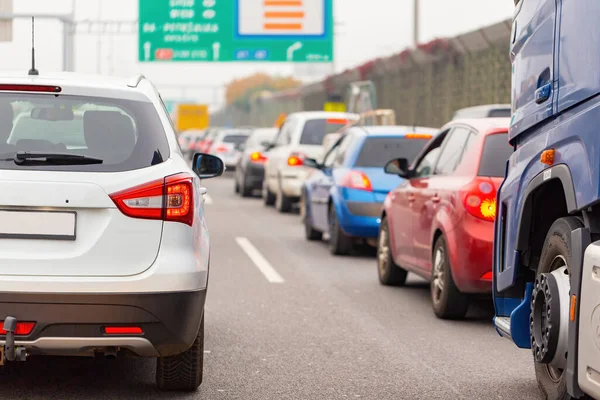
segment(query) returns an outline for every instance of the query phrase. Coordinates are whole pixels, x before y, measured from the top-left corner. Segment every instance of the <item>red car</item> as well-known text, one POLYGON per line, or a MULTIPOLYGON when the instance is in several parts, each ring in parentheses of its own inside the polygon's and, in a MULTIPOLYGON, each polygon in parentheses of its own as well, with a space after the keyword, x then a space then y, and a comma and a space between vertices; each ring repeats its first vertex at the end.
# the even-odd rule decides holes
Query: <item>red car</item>
POLYGON ((490 293, 492 285, 492 255, 496 206, 496 194, 505 174, 506 163, 513 150, 508 142, 507 135, 509 124, 509 118, 456 119, 445 126, 427 145, 411 166, 403 159, 391 160, 385 167, 387 173, 400 175, 405 181, 388 195, 384 203, 378 241, 378 273, 380 282, 385 285, 403 286, 408 272, 412 272, 428 280, 435 314, 441 318, 463 318, 467 312, 470 294, 490 293))

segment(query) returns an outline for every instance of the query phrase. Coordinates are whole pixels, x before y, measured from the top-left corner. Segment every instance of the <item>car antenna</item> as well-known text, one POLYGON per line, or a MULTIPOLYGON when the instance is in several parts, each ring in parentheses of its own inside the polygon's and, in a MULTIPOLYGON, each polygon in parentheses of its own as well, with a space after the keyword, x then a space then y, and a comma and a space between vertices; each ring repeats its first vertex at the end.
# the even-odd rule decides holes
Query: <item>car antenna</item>
POLYGON ((35 17, 32 16, 32 45, 31 64, 32 62, 31 68, 27 74, 31 76, 35 76, 39 75, 39 71, 35 68, 35 17))

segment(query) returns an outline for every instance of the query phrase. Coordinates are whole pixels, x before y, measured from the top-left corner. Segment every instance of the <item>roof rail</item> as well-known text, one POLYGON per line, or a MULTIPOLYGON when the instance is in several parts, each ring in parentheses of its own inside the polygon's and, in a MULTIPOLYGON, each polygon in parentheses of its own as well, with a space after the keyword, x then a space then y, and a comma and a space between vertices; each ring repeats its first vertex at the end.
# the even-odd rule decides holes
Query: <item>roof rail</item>
POLYGON ((137 87, 142 80, 146 78, 145 77, 143 74, 138 74, 136 75, 130 79, 127 85, 128 86, 133 88, 137 87))

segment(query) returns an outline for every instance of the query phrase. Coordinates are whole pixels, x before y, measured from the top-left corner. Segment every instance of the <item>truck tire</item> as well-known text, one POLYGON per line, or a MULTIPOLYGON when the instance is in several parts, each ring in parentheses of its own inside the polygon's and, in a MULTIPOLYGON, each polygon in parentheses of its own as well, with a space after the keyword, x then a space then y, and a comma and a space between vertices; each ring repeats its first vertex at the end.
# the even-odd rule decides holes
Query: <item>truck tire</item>
POLYGON ((440 236, 435 242, 432 257, 432 276, 430 284, 430 293, 434 312, 437 317, 443 319, 461 319, 465 317, 469 304, 469 299, 467 295, 461 292, 457 287, 453 279, 452 270, 444 237, 440 236))
POLYGON ((166 357, 161 357, 157 359, 156 382, 159 389, 171 391, 193 391, 198 389, 202 382, 203 376, 204 335, 204 314, 203 314, 196 340, 195 340, 190 349, 180 354, 166 357))
POLYGON ((352 249, 353 245, 352 238, 347 236, 343 231, 340 225, 335 208, 332 204, 329 210, 329 247, 331 254, 336 255, 348 255, 352 249))
MULTIPOLYGON (((574 217, 567 217, 556 220, 551 227, 546 236, 542 250, 537 270, 536 277, 544 273, 549 273, 558 268, 555 261, 558 257, 566 261, 567 270, 570 270, 571 260, 571 232, 584 226, 580 220, 574 217)), ((537 381, 540 388, 547 400, 571 400, 572 398, 567 392, 566 381, 564 371, 558 370, 547 364, 538 363, 534 359, 534 364, 537 381)))
POLYGON ((404 286, 406 282, 408 273, 394 262, 391 250, 388 221, 386 217, 383 217, 380 226, 380 230, 377 249, 377 260, 379 281, 382 285, 391 286, 404 286))

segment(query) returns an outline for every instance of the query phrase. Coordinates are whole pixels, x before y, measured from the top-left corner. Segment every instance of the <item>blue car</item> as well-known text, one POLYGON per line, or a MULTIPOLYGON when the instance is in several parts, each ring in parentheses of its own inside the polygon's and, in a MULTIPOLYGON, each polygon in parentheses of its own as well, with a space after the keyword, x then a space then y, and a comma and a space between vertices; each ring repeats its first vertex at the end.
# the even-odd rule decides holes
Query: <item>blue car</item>
POLYGON ((359 240, 375 246, 379 231, 381 209, 388 192, 403 182, 402 178, 384 173, 384 166, 388 161, 402 157, 412 161, 420 152, 437 130, 432 128, 400 126, 356 126, 349 129, 328 151, 321 162, 311 159, 305 159, 303 164, 314 169, 304 184, 302 192, 300 209, 303 220, 307 240, 321 240, 324 232, 329 232, 329 245, 331 253, 335 255, 344 255, 350 253, 354 244, 359 240))

